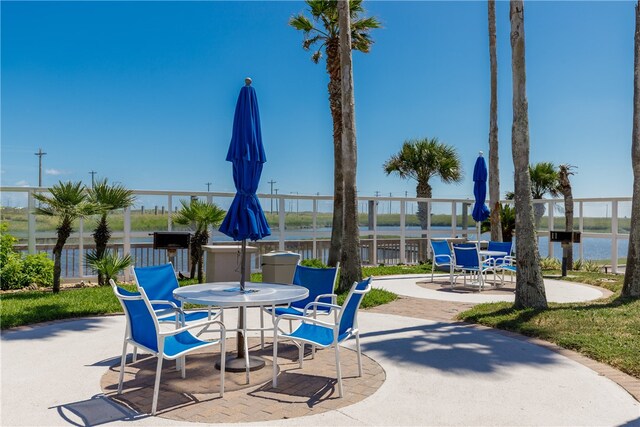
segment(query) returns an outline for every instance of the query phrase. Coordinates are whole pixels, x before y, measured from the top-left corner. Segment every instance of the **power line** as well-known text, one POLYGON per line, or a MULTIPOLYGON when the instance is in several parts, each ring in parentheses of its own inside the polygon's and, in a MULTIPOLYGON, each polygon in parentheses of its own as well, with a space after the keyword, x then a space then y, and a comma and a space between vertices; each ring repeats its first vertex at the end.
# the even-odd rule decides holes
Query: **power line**
POLYGON ((97 172, 92 170, 88 173, 91 174, 91 186, 93 190, 95 184, 95 180, 94 177, 97 172))
POLYGON ((42 187, 42 156, 46 155, 47 153, 42 151, 42 150, 43 149, 39 148, 38 152, 33 154, 39 157, 39 166, 38 185, 40 187, 42 187))

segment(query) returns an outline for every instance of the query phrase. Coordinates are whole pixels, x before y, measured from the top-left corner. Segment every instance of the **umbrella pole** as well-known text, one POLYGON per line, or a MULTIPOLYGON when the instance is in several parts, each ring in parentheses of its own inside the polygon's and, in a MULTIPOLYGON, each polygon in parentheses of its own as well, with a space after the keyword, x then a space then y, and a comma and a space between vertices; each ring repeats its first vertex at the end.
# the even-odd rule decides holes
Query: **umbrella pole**
MULTIPOLYGON (((244 329, 245 325, 245 308, 240 306, 239 311, 238 321, 237 342, 237 358, 241 358, 244 359, 245 355, 245 345, 244 338, 243 334, 245 333, 244 329)), ((241 263, 240 286, 240 291, 243 292, 245 291, 245 266, 246 244, 246 239, 243 239, 241 246, 241 263)))

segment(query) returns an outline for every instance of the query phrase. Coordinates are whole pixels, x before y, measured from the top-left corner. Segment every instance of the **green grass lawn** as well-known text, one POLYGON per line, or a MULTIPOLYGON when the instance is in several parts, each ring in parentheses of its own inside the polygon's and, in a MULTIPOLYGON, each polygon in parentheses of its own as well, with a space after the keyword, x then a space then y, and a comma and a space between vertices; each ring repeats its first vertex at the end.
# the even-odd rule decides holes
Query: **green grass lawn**
MULTIPOLYGON (((598 285, 611 290, 615 293, 609 298, 585 303, 550 303, 549 310, 514 310, 509 303, 500 303, 482 304, 460 314, 459 318, 465 321, 516 332, 525 335, 540 338, 579 352, 593 359, 610 365, 635 377, 640 378, 640 300, 627 300, 619 298, 623 276, 596 273, 570 272, 571 276, 567 280, 598 285)), ((558 276, 560 272, 544 272, 558 276)))
MULTIPOLYGON (((0 295, 0 328, 5 329, 25 325, 54 320, 117 313, 121 313, 122 309, 110 286, 99 287, 64 289, 58 294, 54 294, 49 290, 27 291, 22 292, 4 293, 0 295)), ((374 288, 363 298, 362 308, 374 307, 395 300, 398 296, 386 290, 374 288)), ((179 284, 183 286, 196 283, 196 280, 182 280, 179 284)), ((252 274, 252 282, 261 281, 261 274, 252 274)), ((338 295, 338 300, 341 304, 347 293, 338 295)), ((125 286, 130 290, 134 290, 134 286, 125 286)))

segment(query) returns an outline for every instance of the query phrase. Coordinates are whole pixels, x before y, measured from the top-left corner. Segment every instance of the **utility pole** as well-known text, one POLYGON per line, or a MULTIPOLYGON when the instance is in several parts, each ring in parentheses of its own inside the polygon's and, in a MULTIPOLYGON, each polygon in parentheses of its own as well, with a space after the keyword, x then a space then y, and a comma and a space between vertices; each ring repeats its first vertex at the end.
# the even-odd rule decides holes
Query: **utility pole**
POLYGON ((375 191, 375 197, 379 197, 380 195, 380 191, 375 191))
MULTIPOLYGON (((389 200, 389 214, 391 214, 392 202, 393 201, 389 200)), ((392 193, 390 191, 389 196, 390 197, 392 197, 392 193)))
POLYGON ((93 190, 95 183, 95 178, 94 180, 95 175, 97 172, 92 170, 88 173, 90 174, 92 178, 91 179, 91 187, 93 190))
POLYGON ((210 182, 208 182, 206 183, 207 187, 207 192, 210 192, 210 187, 212 183, 210 182))
POLYGON ((38 185, 40 187, 42 187, 42 156, 46 155, 47 153, 42 151, 42 150, 40 147, 39 150, 36 154, 35 152, 34 154, 39 157, 39 166, 38 185))
MULTIPOLYGON (((271 191, 270 192, 273 197, 274 192, 274 190, 273 185, 277 182, 272 179, 269 182, 271 191)), ((273 213, 273 198, 272 196, 270 200, 271 202, 270 214, 271 213, 273 213)), ((276 195, 277 193, 277 188, 276 190, 276 195)))

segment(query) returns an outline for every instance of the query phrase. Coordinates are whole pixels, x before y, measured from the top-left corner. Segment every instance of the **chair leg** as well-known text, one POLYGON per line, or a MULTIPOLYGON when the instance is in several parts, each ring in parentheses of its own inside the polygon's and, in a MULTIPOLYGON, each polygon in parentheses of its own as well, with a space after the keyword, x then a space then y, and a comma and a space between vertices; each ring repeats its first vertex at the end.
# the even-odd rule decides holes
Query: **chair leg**
POLYGON ((335 350, 336 366, 336 370, 338 383, 338 387, 339 397, 343 398, 343 390, 341 374, 340 358, 339 351, 339 344, 335 342, 335 350))
POLYGON ((138 350, 136 346, 134 346, 133 351, 132 357, 132 361, 134 364, 137 360, 137 350, 138 350))
POLYGON ((362 375, 362 369, 361 352, 360 339, 359 335, 359 331, 355 333, 356 345, 357 354, 358 370, 358 376, 361 377, 362 375))
POLYGON ((158 358, 155 381, 153 398, 151 416, 156 414, 159 389, 161 374, 163 357, 159 353, 158 358))
POLYGON ((304 348, 305 344, 303 343, 302 342, 299 346, 299 367, 301 370, 303 366, 304 352, 304 348))
MULTIPOLYGON (((123 381, 125 365, 126 365, 126 359, 127 341, 125 340, 123 344, 123 349, 121 359, 121 363, 119 377, 119 381, 117 394, 121 394, 122 392, 123 381)), ((135 345, 134 348, 135 350, 135 345)))
POLYGON ((180 358, 181 364, 180 362, 181 368, 181 378, 184 379, 186 378, 186 355, 180 358))
POLYGON ((274 328, 273 354, 273 368, 272 387, 275 388, 277 387, 277 381, 278 361, 277 357, 278 347, 278 332, 276 328, 274 328))
POLYGON ((261 332, 260 330, 261 338, 261 348, 263 351, 265 342, 264 325, 264 308, 265 307, 261 306, 259 307, 260 313, 260 326, 261 332))
MULTIPOLYGON (((223 397, 224 393, 225 382, 225 370, 226 354, 225 337, 222 337, 220 341, 220 352, 221 356, 220 367, 220 397, 223 397)), ((221 334, 222 336, 222 331, 221 334)))

